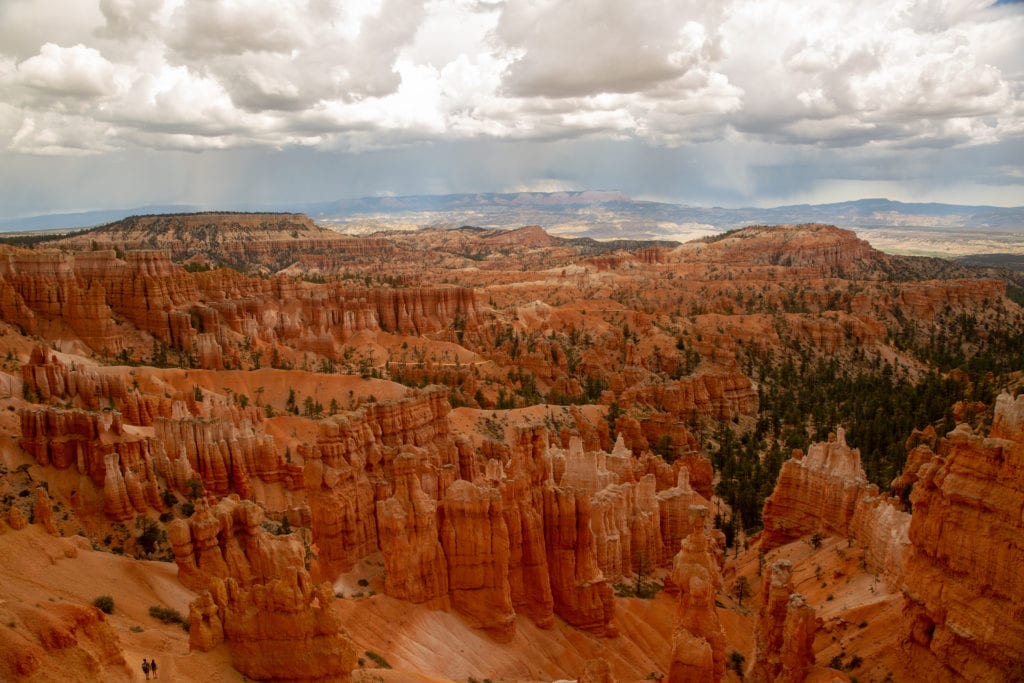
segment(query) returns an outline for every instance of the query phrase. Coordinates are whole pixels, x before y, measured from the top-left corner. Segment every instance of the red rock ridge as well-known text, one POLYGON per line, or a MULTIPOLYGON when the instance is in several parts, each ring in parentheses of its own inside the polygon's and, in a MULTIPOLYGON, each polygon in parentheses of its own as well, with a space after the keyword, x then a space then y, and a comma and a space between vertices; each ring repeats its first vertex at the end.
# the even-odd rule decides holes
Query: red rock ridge
POLYGON ((173 520, 168 527, 168 535, 179 571, 178 576, 183 585, 195 591, 208 589, 215 579, 233 579, 244 587, 256 583, 265 583, 279 576, 285 567, 304 567, 305 552, 303 544, 295 535, 271 536, 259 527, 264 517, 264 509, 249 501, 242 501, 231 495, 211 507, 202 500, 197 501, 195 513, 189 518, 173 520))
POLYGON ((1024 674, 1024 550, 1024 521, 1020 515, 1024 505, 1024 396, 1001 395, 997 398, 992 428, 988 439, 973 433, 968 425, 960 425, 938 445, 939 454, 920 467, 911 496, 913 511, 909 534, 913 546, 906 563, 905 592, 907 600, 903 649, 910 658, 923 651, 931 652, 944 666, 944 670, 929 672, 933 680, 1016 681, 1024 674))
POLYGON ((394 460, 394 495, 376 503, 378 535, 385 566, 385 589, 388 595, 418 603, 446 598, 448 591, 448 569, 444 551, 439 540, 437 503, 423 492, 417 474, 417 455, 403 452, 394 460))
POLYGON ((490 487, 480 487, 460 479, 449 486, 439 509, 441 542, 448 564, 449 587, 452 606, 467 618, 473 626, 485 629, 499 642, 510 642, 515 634, 515 616, 509 581, 510 544, 500 491, 490 487))
POLYGON ((889 584, 898 588, 901 581, 904 559, 909 546, 908 532, 911 516, 899 510, 895 501, 880 494, 876 486, 868 483, 861 464, 859 451, 846 445, 844 432, 841 428, 824 443, 820 442, 811 445, 806 456, 792 458, 783 464, 775 489, 765 503, 763 514, 764 529, 760 546, 766 550, 814 533, 854 538, 865 548, 868 561, 878 570, 882 570, 889 584))

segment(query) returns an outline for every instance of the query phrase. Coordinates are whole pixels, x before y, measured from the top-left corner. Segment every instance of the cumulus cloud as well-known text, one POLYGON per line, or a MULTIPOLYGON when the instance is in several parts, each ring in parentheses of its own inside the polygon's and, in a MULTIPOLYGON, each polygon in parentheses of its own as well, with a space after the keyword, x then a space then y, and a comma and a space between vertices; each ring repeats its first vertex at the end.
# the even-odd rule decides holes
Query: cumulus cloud
POLYGON ((635 0, 280 0, 270 3, 257 0, 7 0, 0 5, 0 149, 56 154, 64 150, 103 152, 141 148, 195 150, 247 146, 372 150, 422 141, 608 139, 674 147, 717 141, 853 149, 868 145, 885 149, 991 144, 1024 136, 1024 51, 1024 12, 1019 5, 993 5, 987 0, 868 0, 858 3, 775 0, 635 0))
POLYGON ((60 98, 93 98, 111 94, 115 91, 114 66, 96 50, 80 44, 65 48, 47 42, 41 48, 39 54, 23 61, 11 72, 7 72, 6 85, 41 95, 60 98))
POLYGON ((678 2, 674 0, 642 0, 626 3, 609 0, 547 0, 540 2, 525 0, 507 0, 495 35, 515 56, 507 72, 504 85, 510 94, 524 96, 567 97, 605 93, 640 93, 659 84, 680 78, 691 70, 714 62, 720 55, 719 38, 712 23, 718 19, 705 16, 700 3, 678 2))
POLYGON ((1015 104, 1024 85, 1013 49, 991 50, 990 38, 995 31, 1024 35, 1021 13, 1003 14, 978 2, 934 3, 912 0, 894 3, 873 0, 855 5, 738 1, 722 30, 731 40, 763 30, 779 37, 776 41, 757 41, 733 52, 723 65, 747 94, 743 109, 732 118, 738 130, 767 139, 803 144, 856 145, 873 142, 897 145, 971 143, 963 137, 962 119, 969 116, 982 125, 973 127, 979 144, 1011 132, 1015 104))

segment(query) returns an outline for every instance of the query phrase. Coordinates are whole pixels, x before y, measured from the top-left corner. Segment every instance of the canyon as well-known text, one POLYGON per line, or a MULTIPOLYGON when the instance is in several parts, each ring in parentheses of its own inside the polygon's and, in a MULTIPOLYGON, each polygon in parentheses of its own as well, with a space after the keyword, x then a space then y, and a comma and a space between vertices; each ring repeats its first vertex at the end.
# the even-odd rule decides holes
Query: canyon
POLYGON ((1024 380, 1019 363, 1024 315, 1010 283, 966 267, 880 253, 851 232, 827 225, 755 226, 676 246, 628 241, 602 247, 552 236, 537 226, 505 231, 460 227, 346 237, 297 214, 203 214, 142 216, 25 248, 0 244, 0 553, 0 679, 42 682, 73 671, 81 680, 135 680, 140 657, 155 655, 166 675, 200 680, 497 681, 1013 681, 1024 675, 1024 586, 1018 570, 1024 560, 1024 380))

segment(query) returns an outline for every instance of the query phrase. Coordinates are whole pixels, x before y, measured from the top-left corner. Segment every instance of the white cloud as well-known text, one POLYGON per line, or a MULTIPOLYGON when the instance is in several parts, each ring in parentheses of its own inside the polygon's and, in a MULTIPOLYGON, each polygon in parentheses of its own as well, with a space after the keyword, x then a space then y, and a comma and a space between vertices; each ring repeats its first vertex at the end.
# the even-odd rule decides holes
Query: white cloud
POLYGON ((320 146, 329 149, 372 149, 420 141, 474 139, 549 140, 586 138, 633 139, 652 145, 684 146, 713 140, 854 149, 988 145, 1024 135, 1024 11, 979 0, 868 0, 858 3, 776 0, 635 0, 274 0, 5 0, 0 6, 0 149, 56 154, 61 150, 160 149, 219 149, 241 145, 320 146))
POLYGON ((93 98, 112 94, 116 87, 114 77, 115 67, 96 50, 80 44, 66 48, 47 42, 41 48, 39 54, 29 58, 17 65, 13 72, 7 72, 6 85, 43 95, 58 98, 93 98))

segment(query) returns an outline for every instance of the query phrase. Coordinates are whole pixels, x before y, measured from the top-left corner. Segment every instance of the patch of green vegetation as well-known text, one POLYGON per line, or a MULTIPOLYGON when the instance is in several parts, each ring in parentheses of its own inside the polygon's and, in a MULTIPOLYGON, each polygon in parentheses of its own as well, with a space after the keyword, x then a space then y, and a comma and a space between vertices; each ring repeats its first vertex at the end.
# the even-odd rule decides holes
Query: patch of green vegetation
POLYGON ((114 598, 108 595, 102 595, 95 598, 92 604, 106 614, 113 614, 114 610, 114 598))
POLYGON ((371 651, 365 651, 366 656, 376 664, 378 668, 391 669, 392 667, 387 661, 384 657, 375 652, 371 651))
POLYGON ((152 606, 148 609, 150 615, 165 624, 179 624, 188 633, 190 626, 188 619, 175 609, 161 606, 152 606))

